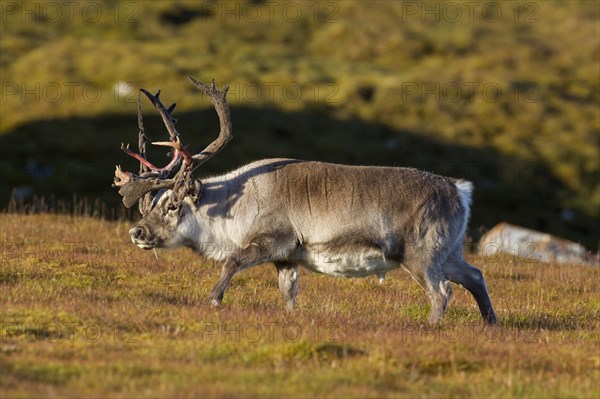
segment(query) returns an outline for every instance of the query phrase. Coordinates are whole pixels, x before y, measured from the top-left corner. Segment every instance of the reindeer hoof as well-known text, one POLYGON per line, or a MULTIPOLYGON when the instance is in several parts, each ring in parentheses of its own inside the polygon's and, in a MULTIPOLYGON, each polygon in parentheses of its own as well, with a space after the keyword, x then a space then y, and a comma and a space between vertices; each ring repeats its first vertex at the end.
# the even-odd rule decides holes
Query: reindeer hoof
POLYGON ((211 299, 210 302, 212 307, 219 307, 221 303, 222 302, 216 299, 211 299))
POLYGON ((285 310, 290 313, 293 313, 295 310, 295 303, 293 302, 288 302, 285 307, 285 310))

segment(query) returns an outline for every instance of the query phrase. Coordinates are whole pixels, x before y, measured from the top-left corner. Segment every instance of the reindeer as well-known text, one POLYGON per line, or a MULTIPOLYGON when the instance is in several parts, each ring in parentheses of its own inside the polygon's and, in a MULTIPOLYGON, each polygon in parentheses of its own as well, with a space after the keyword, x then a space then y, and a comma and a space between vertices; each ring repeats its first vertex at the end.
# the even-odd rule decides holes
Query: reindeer
POLYGON ((192 178, 193 171, 221 150, 232 139, 232 124, 226 97, 228 86, 219 92, 213 83, 207 86, 190 77, 191 83, 206 94, 216 109, 220 122, 220 132, 217 138, 201 152, 192 155, 181 143, 172 114, 176 104, 166 108, 159 99, 160 91, 154 95, 141 89, 159 111, 169 134, 169 140, 151 144, 172 147, 172 160, 161 169, 148 161, 140 100, 138 96, 139 154, 122 145, 123 151, 140 161, 140 172, 136 175, 116 167, 114 185, 118 187, 125 206, 130 207, 138 202, 142 219, 129 232, 132 242, 142 249, 189 247, 201 255, 223 263, 220 277, 209 296, 210 302, 217 307, 222 302, 225 291, 235 273, 259 264, 273 263, 278 273, 279 288, 288 309, 294 309, 299 285, 298 266, 328 275, 345 277, 382 276, 388 271, 402 267, 423 287, 431 302, 429 323, 440 323, 452 293, 451 281, 461 285, 474 296, 484 321, 491 324, 497 322, 482 272, 463 260, 462 245, 470 213, 472 184, 468 181, 441 176, 411 168, 363 166, 351 166, 291 159, 265 159, 251 163, 225 175, 198 180, 192 178))

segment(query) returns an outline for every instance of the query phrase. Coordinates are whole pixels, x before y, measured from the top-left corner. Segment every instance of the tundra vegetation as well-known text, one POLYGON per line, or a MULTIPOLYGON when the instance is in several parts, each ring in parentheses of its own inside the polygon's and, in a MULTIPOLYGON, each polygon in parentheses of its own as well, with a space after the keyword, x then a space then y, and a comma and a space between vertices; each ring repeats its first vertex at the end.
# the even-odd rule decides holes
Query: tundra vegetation
POLYGON ((600 363, 598 348, 600 325, 599 268, 533 263, 508 257, 486 259, 468 254, 467 261, 483 269, 498 316, 498 325, 483 327, 476 303, 467 291, 455 286, 453 298, 440 328, 427 325, 429 302, 419 286, 402 270, 390 272, 382 286, 375 276, 358 279, 339 279, 300 270, 301 288, 295 313, 287 313, 277 288, 277 274, 272 264, 253 268, 235 276, 220 309, 209 306, 206 300, 220 272, 220 265, 202 261, 190 249, 160 250, 156 259, 151 251, 138 250, 128 239, 131 222, 111 222, 95 218, 47 214, 35 215, 1 214, 2 252, 0 267, 1 312, 0 391, 1 397, 64 396, 173 396, 184 397, 213 396, 458 397, 595 397, 599 391, 600 363))
MULTIPOLYGON (((7 204, 13 186, 30 187, 51 213, 0 213, 0 397, 56 396, 177 396, 486 397, 597 397, 600 387, 598 268, 539 263, 507 256, 485 258, 466 252, 467 261, 483 271, 499 319, 496 326, 484 326, 472 295, 457 286, 441 326, 428 326, 429 300, 402 270, 390 272, 382 286, 376 278, 338 279, 300 270, 301 286, 295 313, 285 313, 272 264, 236 274, 218 310, 205 303, 221 268, 186 249, 152 252, 138 250, 128 238, 131 221, 102 219, 120 199, 108 185, 116 157, 121 155, 114 142, 136 141, 135 96, 124 82, 169 93, 165 101, 178 100, 177 125, 192 149, 201 149, 218 129, 213 110, 184 79, 189 74, 203 81, 227 82, 236 142, 198 172, 202 176, 230 170, 251 160, 281 156, 353 164, 409 166, 475 181, 470 235, 477 240, 480 230, 502 220, 562 235, 597 248, 599 229, 599 6, 597 2, 503 2, 500 18, 476 12, 473 20, 437 21, 406 13, 401 2, 295 2, 303 14, 290 22, 278 9, 268 18, 269 2, 238 3, 264 10, 259 20, 241 10, 226 13, 213 2, 96 2, 104 16, 92 22, 79 16, 56 18, 37 3, 71 7, 70 2, 29 3, 34 10, 23 12, 25 2, 3 2, 0 47, 1 98, 0 119, 0 203, 7 204), (96 205, 74 198, 72 193, 97 200, 96 205)), ((147 130, 152 139, 162 136, 162 123, 157 115, 146 119, 147 130)), ((136 161, 123 162, 125 170, 137 170, 136 161)))

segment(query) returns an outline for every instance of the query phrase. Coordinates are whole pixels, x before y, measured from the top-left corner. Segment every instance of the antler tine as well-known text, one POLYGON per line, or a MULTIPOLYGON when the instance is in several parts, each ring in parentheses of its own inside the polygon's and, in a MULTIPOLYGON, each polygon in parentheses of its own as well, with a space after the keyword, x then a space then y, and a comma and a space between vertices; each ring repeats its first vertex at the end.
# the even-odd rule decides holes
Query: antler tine
MULTIPOLYGON (((142 109, 141 97, 138 91, 137 101, 138 121, 138 125, 139 131, 138 133, 139 137, 138 142, 139 154, 142 158, 146 159, 146 141, 148 140, 145 135, 143 122, 142 109)), ((148 171, 150 167, 144 162, 140 160, 140 168, 139 173, 141 174, 148 171)))
MULTIPOLYGON (((139 135, 138 142, 139 153, 142 158, 147 160, 146 149, 146 142, 150 140, 145 136, 142 111, 141 92, 138 91, 137 101, 138 115, 138 126, 139 130, 138 135, 139 135)), ((152 200, 151 193, 146 193, 139 201, 138 206, 140 213, 144 215, 149 211, 152 200)), ((154 170, 157 168, 152 168, 144 162, 140 162, 139 174, 142 175, 150 170, 154 170)))
POLYGON ((132 175, 128 172, 122 170, 119 164, 118 166, 117 164, 115 172, 115 177, 114 186, 117 187, 121 187, 123 186, 130 181, 130 176, 132 175))
POLYGON ((134 152, 130 150, 129 145, 128 143, 127 146, 126 146, 122 144, 120 149, 128 155, 138 160, 142 166, 149 169, 154 171, 159 170, 159 169, 141 155, 134 152))
POLYGON ((189 76, 187 77, 193 85, 204 91, 211 101, 219 117, 220 125, 220 132, 218 137, 201 152, 192 156, 194 163, 194 169, 209 159, 225 147, 228 142, 232 139, 232 126, 230 113, 226 98, 229 87, 226 85, 222 91, 217 90, 214 79, 210 86, 200 82, 189 76))
POLYGON ((175 109, 176 104, 171 105, 168 110, 159 99, 160 91, 159 89, 157 93, 158 94, 154 95, 142 88, 140 90, 146 95, 155 106, 158 110, 169 133, 171 140, 174 141, 179 135, 175 127, 173 118, 171 116, 171 111, 175 109))
POLYGON ((184 148, 181 146, 181 142, 178 136, 175 141, 153 142, 152 143, 153 145, 162 146, 166 146, 174 148, 175 151, 183 156, 184 160, 186 164, 190 164, 193 162, 192 157, 188 151, 184 148))
MULTIPOLYGON (((168 165, 156 171, 169 175, 173 169, 174 169, 178 166, 182 155, 187 162, 191 162, 187 153, 187 151, 181 149, 179 138, 179 134, 175 127, 175 120, 172 116, 172 113, 176 106, 175 102, 167 109, 160 100, 159 96, 161 92, 159 89, 155 95, 142 88, 139 90, 144 93, 148 97, 158 110, 169 133, 170 139, 172 144, 167 144, 175 149, 172 160, 168 165)), ((164 143, 163 141, 158 143, 164 143)), ((152 144, 157 144, 153 142, 152 144)))

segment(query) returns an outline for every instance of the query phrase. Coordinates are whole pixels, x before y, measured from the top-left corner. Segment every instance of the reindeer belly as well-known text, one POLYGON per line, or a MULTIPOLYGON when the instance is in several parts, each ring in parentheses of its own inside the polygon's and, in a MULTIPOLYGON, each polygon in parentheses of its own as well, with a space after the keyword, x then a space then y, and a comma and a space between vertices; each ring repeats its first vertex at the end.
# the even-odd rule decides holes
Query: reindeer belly
POLYGON ((358 250, 351 253, 343 252, 323 252, 316 250, 310 251, 306 257, 303 265, 310 270, 329 275, 341 277, 362 277, 374 274, 380 274, 399 267, 401 265, 396 261, 386 259, 382 252, 371 248, 362 250, 358 250))

